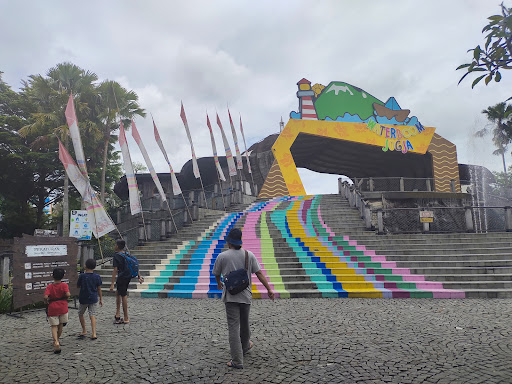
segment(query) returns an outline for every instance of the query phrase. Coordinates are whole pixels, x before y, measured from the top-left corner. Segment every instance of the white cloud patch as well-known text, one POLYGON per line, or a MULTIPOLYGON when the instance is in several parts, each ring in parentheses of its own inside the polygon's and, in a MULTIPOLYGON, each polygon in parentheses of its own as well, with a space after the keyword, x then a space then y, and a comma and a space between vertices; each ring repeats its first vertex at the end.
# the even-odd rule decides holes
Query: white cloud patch
MULTIPOLYGON (((405 0, 388 0, 377 2, 331 1, 269 1, 250 2, 218 1, 162 2, 116 1, 103 2, 95 0, 84 4, 61 1, 46 2, 6 2, 0 14, 0 27, 5 38, 0 40, 0 71, 5 72, 4 79, 15 88, 30 74, 43 73, 59 62, 68 61, 95 72, 102 78, 116 79, 139 95, 141 106, 153 114, 174 167, 178 172, 190 156, 190 149, 180 117, 180 100, 184 103, 197 155, 211 156, 209 133, 206 124, 206 109, 210 116, 219 152, 224 153, 215 115, 217 110, 232 145, 226 106, 228 102, 237 130, 240 113, 243 120, 248 146, 278 131, 281 115, 286 123, 290 111, 298 109, 296 82, 303 78, 326 85, 331 81, 345 81, 384 101, 393 95, 402 108, 407 108, 426 126, 435 126, 440 134, 458 146, 459 162, 473 162, 501 171, 501 160, 492 154, 494 149, 490 138, 474 139, 472 134, 486 123, 480 111, 511 96, 512 74, 504 73, 502 83, 478 86, 471 91, 471 80, 456 85, 462 73, 454 69, 471 58, 465 51, 484 41, 481 32, 487 17, 499 11, 498 3, 477 0, 412 2, 405 0)), ((168 168, 153 138, 152 123, 148 113, 147 119, 137 119, 137 125, 157 170, 163 173, 168 168)), ((129 132, 128 140, 133 160, 143 160, 129 132)))

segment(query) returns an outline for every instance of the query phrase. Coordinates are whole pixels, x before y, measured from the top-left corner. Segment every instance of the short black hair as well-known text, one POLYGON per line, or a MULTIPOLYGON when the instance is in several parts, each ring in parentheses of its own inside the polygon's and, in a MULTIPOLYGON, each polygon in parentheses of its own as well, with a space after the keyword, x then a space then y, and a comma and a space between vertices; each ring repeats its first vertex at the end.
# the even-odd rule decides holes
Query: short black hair
POLYGON ((118 239, 117 241, 116 239, 116 244, 118 248, 118 249, 123 250, 125 249, 126 243, 124 240, 120 239, 118 239))
POLYGON ((96 268, 96 260, 94 259, 87 259, 85 263, 85 267, 88 269, 93 270, 96 268))
POLYGON ((64 269, 60 268, 55 268, 53 271, 53 278, 58 281, 62 280, 63 276, 64 278, 65 273, 64 269))
POLYGON ((236 245, 230 244, 232 248, 235 248, 233 249, 237 250, 241 249, 241 246, 240 245, 236 245))

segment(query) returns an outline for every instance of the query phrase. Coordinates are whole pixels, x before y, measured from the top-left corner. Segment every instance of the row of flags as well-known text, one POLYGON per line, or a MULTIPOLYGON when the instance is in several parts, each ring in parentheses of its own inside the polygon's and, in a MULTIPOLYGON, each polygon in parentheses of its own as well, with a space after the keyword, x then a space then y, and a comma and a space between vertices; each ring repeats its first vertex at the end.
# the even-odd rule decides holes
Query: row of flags
MULTIPOLYGON (((77 121, 72 95, 70 95, 66 109, 65 114, 76 157, 76 163, 59 139, 59 157, 65 168, 67 175, 84 200, 93 228, 94 236, 98 238, 112 231, 117 229, 111 218, 107 214, 91 185, 87 171, 85 158, 77 121)), ((129 150, 124 127, 121 120, 119 139, 128 186, 131 215, 135 215, 142 212, 139 192, 129 150)), ((237 170, 243 170, 242 156, 239 149, 236 131, 228 108, 229 119, 235 146, 236 164, 221 122, 217 113, 217 123, 221 132, 230 176, 237 176, 237 170)), ((133 119, 131 123, 132 136, 137 144, 162 200, 166 202, 166 196, 133 119)), ((153 118, 154 138, 155 139, 169 167, 174 195, 181 195, 182 191, 171 164, 153 118)), ((196 156, 183 104, 181 104, 181 116, 191 148, 193 167, 194 178, 201 178, 196 156)), ((215 141, 208 114, 207 115, 207 123, 210 133, 213 155, 217 173, 220 180, 227 181, 219 161, 215 141)), ((243 128, 240 116, 240 129, 244 143, 248 172, 252 174, 243 128)))

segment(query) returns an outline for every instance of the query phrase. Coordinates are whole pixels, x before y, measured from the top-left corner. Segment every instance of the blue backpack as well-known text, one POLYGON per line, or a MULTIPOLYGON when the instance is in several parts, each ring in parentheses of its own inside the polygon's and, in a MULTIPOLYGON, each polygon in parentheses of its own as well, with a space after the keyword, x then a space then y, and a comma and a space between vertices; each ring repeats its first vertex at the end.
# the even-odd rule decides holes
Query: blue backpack
POLYGON ((124 274, 125 274, 127 278, 129 274, 131 278, 136 278, 139 274, 139 263, 137 258, 125 252, 121 253, 118 254, 122 255, 125 261, 125 265, 126 269, 125 268, 124 274))

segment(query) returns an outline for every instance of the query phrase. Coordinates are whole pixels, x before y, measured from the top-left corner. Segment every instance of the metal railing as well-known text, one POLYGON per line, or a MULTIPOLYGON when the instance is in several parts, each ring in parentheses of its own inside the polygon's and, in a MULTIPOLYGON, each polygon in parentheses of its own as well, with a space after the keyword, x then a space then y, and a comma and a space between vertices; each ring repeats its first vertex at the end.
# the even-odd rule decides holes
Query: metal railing
POLYGON ((456 185, 454 179, 415 178, 397 177, 385 177, 381 178, 354 178, 354 185, 360 192, 400 192, 418 192, 423 191, 428 192, 435 191, 437 186, 444 189, 448 189, 452 192, 456 192, 456 185))
POLYGON ((354 185, 339 181, 339 194, 348 201, 350 206, 359 210, 360 216, 364 221, 367 230, 377 230, 378 234, 393 233, 440 233, 475 232, 479 233, 496 232, 507 232, 512 231, 512 206, 468 206, 450 207, 424 206, 401 208, 373 208, 368 200, 364 199, 360 190, 354 185), (429 218, 422 221, 422 216, 429 218))

